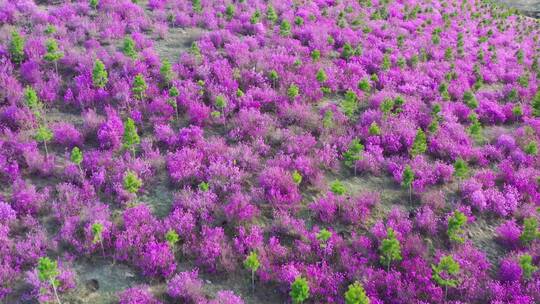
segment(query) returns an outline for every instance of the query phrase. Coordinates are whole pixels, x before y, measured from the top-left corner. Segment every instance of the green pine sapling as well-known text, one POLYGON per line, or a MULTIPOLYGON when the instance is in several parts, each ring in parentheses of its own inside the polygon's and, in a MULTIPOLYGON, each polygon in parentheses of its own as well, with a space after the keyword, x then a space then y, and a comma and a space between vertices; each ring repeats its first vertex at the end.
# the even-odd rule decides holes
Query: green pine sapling
POLYGON ((261 11, 258 9, 256 9, 254 13, 251 15, 250 22, 252 24, 256 24, 260 22, 261 15, 261 11))
POLYGON ((523 277, 526 281, 531 279, 534 272, 538 270, 538 267, 533 264, 533 260, 531 255, 527 254, 524 254, 519 257, 519 264, 522 271, 523 277))
POLYGON ((190 1, 192 2, 192 9, 194 12, 201 13, 202 11, 202 7, 201 0, 194 0, 190 1))
POLYGON ((47 142, 51 141, 53 137, 53 133, 46 125, 42 125, 37 128, 34 138, 39 142, 43 142, 46 154, 46 159, 48 159, 48 151, 47 142))
POLYGON ((526 246, 530 245, 533 241, 540 237, 540 233, 538 230, 538 220, 534 217, 529 217, 524 219, 522 232, 520 236, 520 240, 522 244, 526 246))
POLYGON ((463 233, 464 235, 463 227, 467 222, 467 217, 461 212, 456 210, 453 214, 448 220, 448 223, 447 234, 451 242, 461 243, 460 244, 464 242, 464 240, 463 233))
POLYGON ((389 71, 391 66, 391 62, 390 57, 388 53, 385 53, 383 56, 383 60, 381 66, 381 70, 385 71, 389 71))
POLYGON ((276 11, 272 5, 268 5, 267 7, 266 16, 267 20, 271 22, 272 24, 274 23, 278 20, 278 16, 276 11))
POLYGON ((413 171, 409 165, 408 165, 404 168, 401 186, 404 188, 408 189, 409 193, 409 202, 412 203, 412 185, 414 181, 415 177, 415 175, 413 171))
POLYGON ((413 157, 425 153, 427 150, 427 141, 426 136, 424 132, 421 128, 418 128, 417 131, 413 144, 410 150, 410 155, 413 157))
POLYGON ((71 154, 70 158, 73 163, 77 165, 81 174, 82 175, 83 175, 83 171, 81 165, 81 164, 83 160, 83 156, 82 152, 78 147, 74 147, 71 152, 71 154))
POLYGON ((16 64, 19 64, 24 60, 25 56, 24 51, 25 45, 25 41, 24 39, 18 31, 13 31, 11 34, 11 39, 9 47, 9 52, 11 57, 11 61, 16 64))
POLYGON ((302 181, 303 177, 302 176, 299 172, 300 171, 294 170, 292 173, 292 178, 294 183, 298 185, 300 185, 302 181))
POLYGON ((44 33, 48 35, 52 35, 52 34, 56 33, 57 30, 55 26, 51 24, 48 24, 44 31, 44 33))
POLYGON ((366 293, 362 285, 358 282, 354 282, 354 283, 349 285, 347 290, 344 295, 345 301, 346 304, 370 304, 370 301, 366 294, 366 293))
POLYGON ((291 84, 288 89, 287 92, 287 96, 291 99, 295 99, 299 94, 299 87, 295 84, 291 84))
POLYGON ((90 7, 94 8, 92 9, 97 9, 97 7, 99 4, 99 0, 90 0, 89 3, 90 7))
POLYGON ((344 160, 344 164, 348 167, 354 169, 354 173, 356 176, 356 161, 360 160, 362 156, 362 154, 364 150, 364 145, 362 145, 358 139, 353 139, 349 145, 349 146, 348 150, 344 152, 343 156, 344 160))
POLYGON ((139 73, 134 78, 132 88, 132 92, 138 100, 143 100, 145 91, 147 90, 148 86, 143 75, 139 73))
POLYGON ((387 238, 383 239, 379 248, 380 254, 380 263, 387 266, 387 271, 389 271, 390 266, 392 262, 402 260, 401 251, 401 246, 399 241, 396 237, 395 232, 392 228, 387 228, 387 238))
POLYGON ((269 73, 269 78, 272 82, 272 87, 274 87, 274 89, 277 85, 277 81, 279 80, 279 76, 276 70, 271 70, 269 73))
POLYGON ((536 156, 538 153, 538 145, 536 141, 534 140, 531 141, 525 145, 524 150, 525 153, 529 155, 536 156))
POLYGON ((57 279, 60 273, 58 269, 57 261, 53 261, 47 257, 39 257, 37 268, 39 280, 43 282, 48 282, 52 287, 58 304, 61 304, 57 291, 57 286, 59 285, 59 281, 57 279))
POLYGON ((375 136, 381 135, 381 131, 379 126, 375 121, 371 123, 368 131, 370 135, 375 136))
POLYGON ((142 183, 141 179, 137 176, 135 172, 134 172, 130 170, 124 175, 123 182, 124 190, 132 194, 136 194, 139 190, 142 185, 142 183))
POLYGON ((175 112, 176 119, 177 123, 179 121, 179 117, 178 106, 176 98, 177 97, 179 96, 179 89, 174 86, 172 86, 169 90, 169 96, 168 103, 174 108, 175 112))
POLYGON ((328 79, 327 75, 324 69, 320 68, 322 69, 319 69, 316 75, 316 78, 318 82, 322 84, 323 83, 328 79))
POLYGON ((44 56, 44 59, 49 62, 53 62, 55 66, 55 70, 58 75, 58 61, 64 57, 64 53, 63 52, 59 50, 58 45, 56 40, 52 38, 49 38, 46 43, 46 46, 47 52, 44 56))
POLYGON ((104 247, 103 240, 103 234, 104 226, 102 223, 98 222, 94 222, 91 227, 91 229, 93 237, 92 243, 96 245, 99 241, 102 251, 103 257, 105 257, 104 247))
POLYGON ((280 29, 280 35, 286 37, 290 36, 291 34, 291 25, 289 21, 288 20, 284 20, 281 22, 280 29))
POLYGON ((136 145, 140 144, 140 139, 137 133, 137 129, 135 123, 131 118, 127 118, 127 119, 124 124, 123 145, 125 149, 131 150, 133 157, 135 157, 136 145))
POLYGON ((330 191, 337 195, 344 195, 346 192, 346 188, 338 179, 330 184, 330 191))
POLYGON ((467 162, 460 158, 459 158, 455 161, 454 166, 454 176, 458 178, 459 179, 463 179, 467 177, 469 173, 469 168, 467 162))
POLYGON ((215 104, 216 108, 218 108, 222 113, 225 108, 226 108, 228 103, 226 97, 223 95, 218 95, 215 99, 215 104))
POLYGON ((358 89, 366 93, 369 93, 371 90, 371 85, 368 78, 363 78, 363 79, 359 81, 358 85, 358 89))
POLYGON ((122 53, 126 56, 134 60, 138 57, 138 53, 137 53, 135 41, 129 36, 125 36, 123 41, 122 48, 122 53))
POLYGON ((539 87, 532 101, 532 106, 533 110, 532 113, 534 117, 540 117, 540 89, 539 87))
POLYGON ((209 189, 209 185, 208 183, 203 181, 204 182, 199 183, 198 188, 201 192, 207 192, 209 189))
POLYGON ((358 98, 357 94, 353 91, 352 90, 348 90, 345 94, 343 100, 340 105, 341 109, 346 116, 350 119, 352 119, 358 109, 358 98))
POLYGON ((260 265, 260 263, 257 252, 253 251, 251 251, 244 261, 244 267, 250 270, 251 271, 251 275, 252 291, 256 290, 255 289, 254 278, 255 280, 255 272, 259 269, 260 265))
POLYGON ((354 49, 351 45, 350 43, 345 43, 342 50, 341 55, 342 58, 346 60, 347 60, 354 55, 354 49))
POLYGON ((317 233, 316 237, 319 242, 321 247, 324 248, 326 247, 326 243, 328 240, 332 235, 332 233, 328 230, 324 228, 317 233))
POLYGON ((101 60, 97 59, 96 60, 93 67, 92 74, 92 79, 94 87, 99 88, 103 88, 107 85, 108 81, 108 74, 106 69, 105 66, 101 60))
POLYGON ((166 234, 165 237, 166 240, 168 244, 171 249, 174 249, 176 245, 179 241, 180 239, 178 233, 173 229, 169 229, 166 234))
POLYGON ((432 277, 436 283, 445 288, 445 300, 447 296, 448 287, 456 287, 458 283, 458 275, 460 271, 460 267, 458 263, 454 260, 452 256, 443 256, 437 265, 432 265, 433 273, 432 277))
POLYGON ((394 100, 393 100, 389 98, 383 100, 380 105, 380 109, 383 113, 383 116, 386 118, 391 112, 394 107, 394 100))
POLYGON ((171 63, 166 59, 164 59, 160 68, 160 74, 164 84, 168 87, 171 83, 174 77, 174 72, 173 74, 171 63))
POLYGON ((308 292, 310 291, 308 283, 306 279, 299 275, 291 285, 291 290, 289 294, 291 297, 294 304, 302 303, 309 298, 310 293, 308 292))
POLYGON ((232 4, 228 4, 226 8, 226 12, 227 20, 232 20, 236 13, 236 7, 232 4))
POLYGON ((320 60, 321 54, 320 50, 316 49, 311 52, 311 57, 314 62, 316 62, 320 60))
POLYGON ((43 110, 43 105, 39 99, 39 98, 36 92, 32 87, 28 86, 24 89, 23 95, 24 101, 26 105, 38 120, 42 119, 43 118, 42 114, 43 110))
POLYGON ((478 102, 473 92, 469 91, 465 91, 463 95, 463 99, 465 103, 468 107, 472 109, 476 109, 478 106, 478 102))

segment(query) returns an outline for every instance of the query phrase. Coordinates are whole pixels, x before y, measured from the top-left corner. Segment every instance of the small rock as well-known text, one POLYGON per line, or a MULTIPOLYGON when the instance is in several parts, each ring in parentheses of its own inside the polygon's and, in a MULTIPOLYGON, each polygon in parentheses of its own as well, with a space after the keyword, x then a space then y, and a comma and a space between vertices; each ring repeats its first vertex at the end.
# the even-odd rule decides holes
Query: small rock
POLYGON ((99 290, 99 283, 97 279, 91 279, 86 282, 86 286, 91 292, 95 292, 95 291, 99 290))
POLYGON ((211 284, 213 283, 209 280, 205 280, 206 284, 211 284))

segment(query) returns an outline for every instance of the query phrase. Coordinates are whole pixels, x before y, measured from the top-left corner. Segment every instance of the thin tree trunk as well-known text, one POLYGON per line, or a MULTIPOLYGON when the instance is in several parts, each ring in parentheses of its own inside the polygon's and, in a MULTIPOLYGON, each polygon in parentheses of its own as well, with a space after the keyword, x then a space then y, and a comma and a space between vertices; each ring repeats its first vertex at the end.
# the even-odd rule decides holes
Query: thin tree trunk
POLYGON ((54 293, 57 301, 59 303, 57 304, 61 304, 61 302, 58 295, 55 284, 54 285, 54 280, 51 280, 50 282, 53 288, 54 293))
POLYGON ((48 160, 48 152, 47 143, 48 142, 44 141, 44 146, 46 154, 46 160, 48 160))
POLYGON ((255 290, 254 281, 254 272, 252 269, 251 273, 252 289, 253 294, 255 290))

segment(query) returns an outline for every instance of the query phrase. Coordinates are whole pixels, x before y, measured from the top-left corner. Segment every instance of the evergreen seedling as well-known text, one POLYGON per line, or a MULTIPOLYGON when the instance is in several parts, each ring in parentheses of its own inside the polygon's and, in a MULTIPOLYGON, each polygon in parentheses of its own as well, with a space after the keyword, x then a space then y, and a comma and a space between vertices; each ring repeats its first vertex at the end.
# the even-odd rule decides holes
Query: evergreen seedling
POLYGON ((226 12, 227 20, 232 20, 236 12, 236 8, 233 4, 229 4, 226 8, 226 12))
POLYGON ((294 183, 298 185, 300 185, 302 181, 302 179, 303 179, 301 174, 296 170, 295 169, 292 173, 292 178, 294 183))
POLYGON ((98 59, 94 62, 94 65, 92 73, 92 79, 94 87, 99 88, 104 88, 108 82, 108 74, 102 61, 98 59))
POLYGON ((350 168, 352 167, 354 169, 354 173, 356 176, 356 161, 360 160, 362 156, 362 152, 364 151, 364 145, 362 145, 358 139, 353 139, 349 145, 349 146, 348 150, 344 152, 343 156, 345 165, 350 168))
POLYGON ((368 130, 370 135, 375 136, 381 135, 381 131, 380 128, 376 122, 372 122, 370 125, 369 130, 368 130))
POLYGON ((24 60, 25 56, 24 52, 25 42, 24 38, 21 35, 18 31, 13 31, 11 34, 11 39, 9 47, 9 52, 11 57, 11 61, 16 64, 19 64, 24 60))
POLYGON ((463 232, 463 227, 467 222, 467 218, 463 213, 459 211, 455 211, 453 215, 449 218, 448 223, 447 234, 449 238, 452 242, 461 243, 465 242, 464 241, 463 235, 464 231, 463 232))
POLYGON ((140 100, 142 100, 144 96, 144 94, 148 87, 145 80, 143 75, 139 73, 134 77, 132 89, 133 94, 140 100))
POLYGON ((332 233, 328 230, 324 228, 318 232, 316 236, 318 241, 319 241, 321 247, 326 247, 326 243, 328 240, 332 235, 332 233))
POLYGON ((413 144, 411 148, 410 153, 412 157, 425 153, 427 149, 427 141, 426 136, 422 129, 418 128, 413 144))
POLYGON ((319 83, 324 83, 327 79, 327 75, 323 68, 319 69, 317 73, 316 78, 319 83))
POLYGON ((346 189, 344 185, 338 180, 335 181, 330 184, 330 191, 337 195, 343 195, 346 193, 346 189))
POLYGON ((458 263, 454 260, 452 256, 443 256, 437 265, 432 265, 433 273, 433 279, 441 286, 445 287, 445 299, 446 299, 448 287, 456 287, 458 283, 457 276, 460 271, 460 267, 458 263))
POLYGON ((57 278, 60 274, 58 268, 57 262, 52 260, 46 257, 39 258, 37 267, 39 280, 43 282, 48 282, 52 287, 58 304, 61 304, 57 291, 57 287, 59 284, 57 278))
POLYGON ((521 241, 523 245, 527 246, 531 244, 534 240, 540 237, 540 233, 538 230, 538 222, 536 218, 534 217, 529 217, 524 219, 523 228, 522 232, 520 236, 520 241, 521 241))
POLYGON ((353 284, 349 285, 348 289, 345 293, 345 303, 348 304, 370 304, 370 301, 366 294, 364 289, 362 285, 358 282, 354 282, 353 284))
POLYGON ((103 239, 103 232, 104 228, 103 224, 99 222, 96 222, 92 224, 91 229, 93 237, 93 244, 97 244, 99 242, 101 247, 103 256, 105 256, 104 250, 103 239))
POLYGON ((49 142, 53 137, 53 133, 47 126, 43 125, 37 129, 35 134, 35 138, 38 142, 42 142, 44 145, 45 150, 46 154, 46 159, 48 159, 48 151, 47 142, 49 142))
POLYGON ((532 256, 528 254, 524 254, 520 256, 519 261, 520 268, 522 269, 523 276, 525 280, 529 280, 531 279, 534 272, 538 270, 538 266, 537 268, 533 263, 532 256))
POLYGON ((70 158, 73 163, 77 165, 82 176, 83 172, 81 166, 81 164, 83 160, 83 156, 82 152, 78 147, 74 147, 71 152, 71 154, 70 158))
POLYGON ((136 194, 142 185, 142 182, 136 174, 132 171, 127 171, 127 172, 124 176, 123 181, 124 189, 128 192, 134 194, 136 194))
POLYGON ((136 145, 140 144, 140 139, 137 133, 137 129, 134 121, 130 118, 129 118, 125 121, 124 125, 123 144, 123 145, 125 149, 131 150, 131 151, 134 157, 135 155, 136 145))
POLYGON ((255 288, 254 281, 255 276, 255 272, 259 269, 260 265, 259 258, 258 260, 258 255, 255 251, 251 251, 244 261, 244 267, 250 270, 251 272, 251 277, 252 289, 254 292, 255 288))
POLYGON ((172 70, 172 67, 169 61, 165 59, 164 59, 160 68, 160 74, 163 81, 165 85, 169 86, 172 80, 173 80, 174 74, 172 70))
POLYGON ((455 161, 454 166, 454 176, 458 178, 459 179, 463 179, 467 177, 469 172, 469 168, 468 165, 463 159, 459 158, 455 161))
POLYGON ((209 190, 209 185, 208 183, 203 181, 204 182, 199 183, 198 187, 199 191, 206 192, 209 190))
POLYGON ((176 245, 179 241, 180 239, 178 233, 174 230, 173 229, 169 229, 166 234, 165 237, 166 240, 168 244, 171 249, 174 249, 176 245))
POLYGON ((302 303, 309 298, 309 286, 306 279, 300 276, 295 279, 295 280, 291 285, 291 290, 289 295, 290 295, 292 299, 294 304, 302 303))
POLYGON ((23 95, 24 101, 26 105, 38 120, 43 119, 42 115, 43 105, 39 99, 37 93, 32 87, 28 86, 24 89, 23 95))
POLYGON ((344 114, 349 118, 353 118, 358 108, 358 99, 357 95, 354 91, 350 90, 348 90, 345 94, 343 101, 341 103, 341 108, 344 114))
POLYGON ((274 23, 278 20, 278 16, 273 6, 272 5, 268 5, 267 8, 266 16, 268 21, 273 24, 274 23))
POLYGON ((383 239, 379 248, 380 254, 380 263, 387 266, 387 271, 389 271, 390 266, 392 262, 402 260, 401 251, 400 241, 396 238, 394 230, 391 228, 387 228, 387 238, 383 239))
POLYGON ((126 36, 123 41, 122 48, 122 53, 126 56, 134 60, 135 59, 138 57, 138 53, 137 53, 135 41, 129 36, 126 36))
POLYGON ((45 61, 53 62, 55 66, 55 70, 57 74, 58 72, 58 61, 64 57, 64 53, 62 52, 58 49, 58 45, 55 39, 49 38, 46 43, 46 46, 47 52, 44 56, 45 61))
POLYGON ((408 165, 404 168, 402 181, 401 186, 409 190, 409 195, 410 203, 412 203, 412 185, 414 181, 415 177, 415 175, 410 166, 408 165))
POLYGON ((284 19, 281 23, 280 28, 280 32, 281 36, 287 37, 291 35, 291 25, 289 21, 285 20, 284 19))

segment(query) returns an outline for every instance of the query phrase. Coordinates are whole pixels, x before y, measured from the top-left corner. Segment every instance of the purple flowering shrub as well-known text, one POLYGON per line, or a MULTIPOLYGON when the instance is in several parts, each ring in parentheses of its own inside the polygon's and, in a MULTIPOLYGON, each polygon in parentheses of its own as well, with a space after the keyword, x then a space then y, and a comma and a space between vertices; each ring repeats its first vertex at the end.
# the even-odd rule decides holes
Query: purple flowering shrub
POLYGON ((90 1, 2 1, 0 7, 0 89, 0 302, 67 302, 66 293, 78 292, 86 265, 117 263, 134 271, 137 286, 130 283, 125 290, 114 290, 120 303, 190 303, 235 304, 247 302, 350 303, 353 296, 364 297, 372 303, 540 303, 540 244, 538 237, 540 99, 538 41, 539 23, 496 4, 465 1, 313 1, 94 0, 90 1), (60 265, 51 285, 36 268, 41 259, 48 256, 60 265))

